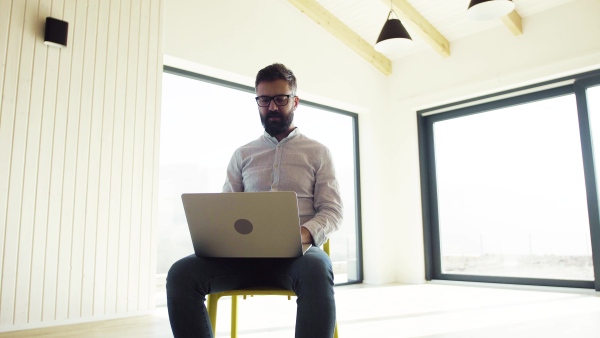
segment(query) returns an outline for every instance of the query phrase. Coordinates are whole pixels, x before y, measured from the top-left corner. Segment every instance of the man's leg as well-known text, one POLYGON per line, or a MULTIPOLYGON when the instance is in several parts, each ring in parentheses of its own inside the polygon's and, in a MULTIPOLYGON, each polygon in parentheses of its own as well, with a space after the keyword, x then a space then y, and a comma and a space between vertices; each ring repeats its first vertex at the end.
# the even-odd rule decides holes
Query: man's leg
POLYGON ((235 259, 200 258, 195 255, 191 255, 176 262, 169 271, 167 279, 167 301, 170 323, 175 338, 185 338, 189 337, 200 338, 207 338, 214 337, 205 304, 207 294, 246 287, 255 284, 256 274, 255 261, 251 260, 235 259))
POLYGON ((303 256, 296 259, 285 259, 277 260, 271 265, 277 285, 295 292, 297 296, 296 338, 332 338, 335 326, 336 316, 334 293, 334 286, 332 265, 329 257, 322 249, 312 246, 303 256))

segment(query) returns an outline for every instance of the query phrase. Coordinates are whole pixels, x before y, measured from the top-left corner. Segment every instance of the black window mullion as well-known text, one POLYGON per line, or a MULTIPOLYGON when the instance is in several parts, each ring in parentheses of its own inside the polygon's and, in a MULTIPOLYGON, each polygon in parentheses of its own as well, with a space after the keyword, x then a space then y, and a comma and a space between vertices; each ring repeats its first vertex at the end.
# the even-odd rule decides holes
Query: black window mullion
POLYGON ((422 205, 424 229, 425 250, 424 254, 426 266, 425 268, 426 280, 439 279, 442 271, 440 256, 441 252, 440 241, 437 196, 437 187, 434 144, 433 124, 431 120, 427 117, 420 116, 418 120, 419 128, 420 164, 421 181, 422 187, 427 187, 422 190, 422 205))
POLYGON ((429 125, 425 117, 420 113, 417 118, 420 172, 422 213, 424 244, 425 279, 429 281, 434 279, 435 271, 434 265, 435 257, 432 246, 435 242, 432 237, 432 229, 433 229, 430 210, 434 210, 430 201, 432 195, 435 195, 427 188, 432 186, 430 180, 429 167, 433 165, 428 155, 432 152, 432 143, 428 138, 429 125))
POLYGON ((593 77, 595 78, 581 80, 575 82, 574 87, 577 105, 582 153, 586 191, 592 253, 592 257, 594 268, 595 281, 594 286, 596 291, 600 291, 600 219, 597 181, 594 162, 592 138, 586 90, 590 86, 600 84, 600 77, 593 77))

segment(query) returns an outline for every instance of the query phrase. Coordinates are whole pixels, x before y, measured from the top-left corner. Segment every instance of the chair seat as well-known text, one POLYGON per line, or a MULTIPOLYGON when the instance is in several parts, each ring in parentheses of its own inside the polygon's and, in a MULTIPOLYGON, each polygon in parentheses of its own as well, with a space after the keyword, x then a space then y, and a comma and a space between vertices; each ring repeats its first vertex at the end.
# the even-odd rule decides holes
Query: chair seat
MULTIPOLYGON (((208 308, 211 308, 210 302, 216 303, 220 297, 231 296, 234 301, 236 300, 234 296, 244 296, 244 300, 248 296, 287 296, 289 300, 297 295, 292 291, 284 289, 275 289, 268 287, 258 287, 227 291, 213 293, 208 296, 208 308)), ((213 316, 217 316, 214 313, 213 316)))
POLYGON ((269 287, 254 287, 252 288, 240 289, 221 292, 211 294, 210 296, 222 297, 225 296, 242 296, 247 297, 245 296, 262 295, 281 295, 291 297, 296 295, 294 292, 286 289, 280 289, 269 287))

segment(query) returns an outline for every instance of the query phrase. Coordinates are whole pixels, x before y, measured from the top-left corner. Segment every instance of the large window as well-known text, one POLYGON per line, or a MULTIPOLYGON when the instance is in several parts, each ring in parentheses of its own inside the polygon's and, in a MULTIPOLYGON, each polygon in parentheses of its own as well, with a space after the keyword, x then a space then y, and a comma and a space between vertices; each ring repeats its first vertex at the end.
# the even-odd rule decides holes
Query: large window
POLYGON ((596 195, 594 158, 600 159, 600 145, 592 147, 591 141, 600 139, 600 115, 600 90, 593 78, 550 88, 519 95, 516 90, 510 98, 479 104, 460 103, 469 107, 442 111, 435 109, 419 112, 425 231, 426 235, 427 278, 541 285, 599 288, 598 274, 600 262, 597 258, 600 247, 598 228, 598 201, 596 195))
MULTIPOLYGON (((220 192, 225 180, 226 169, 231 156, 236 148, 258 138, 263 132, 252 88, 205 77, 166 67, 163 79, 163 89, 160 144, 158 252, 158 262, 157 271, 161 280, 175 261, 194 252, 182 206, 181 194, 192 192, 220 192)), ((300 105, 295 114, 295 123, 305 135, 326 145, 332 152, 344 205, 344 223, 339 231, 331 236, 331 254, 336 284, 361 282, 359 230, 360 222, 359 193, 357 115, 304 101, 301 97, 300 105)))

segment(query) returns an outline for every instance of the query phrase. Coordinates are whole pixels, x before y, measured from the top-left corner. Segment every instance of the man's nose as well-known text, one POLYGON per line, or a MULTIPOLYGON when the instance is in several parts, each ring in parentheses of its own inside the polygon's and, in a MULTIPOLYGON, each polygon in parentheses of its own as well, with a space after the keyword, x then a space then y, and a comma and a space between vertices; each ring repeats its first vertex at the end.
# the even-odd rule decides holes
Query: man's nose
POLYGON ((277 106, 274 99, 271 99, 271 100, 268 107, 270 111, 271 110, 278 110, 278 107, 280 106, 277 106))

